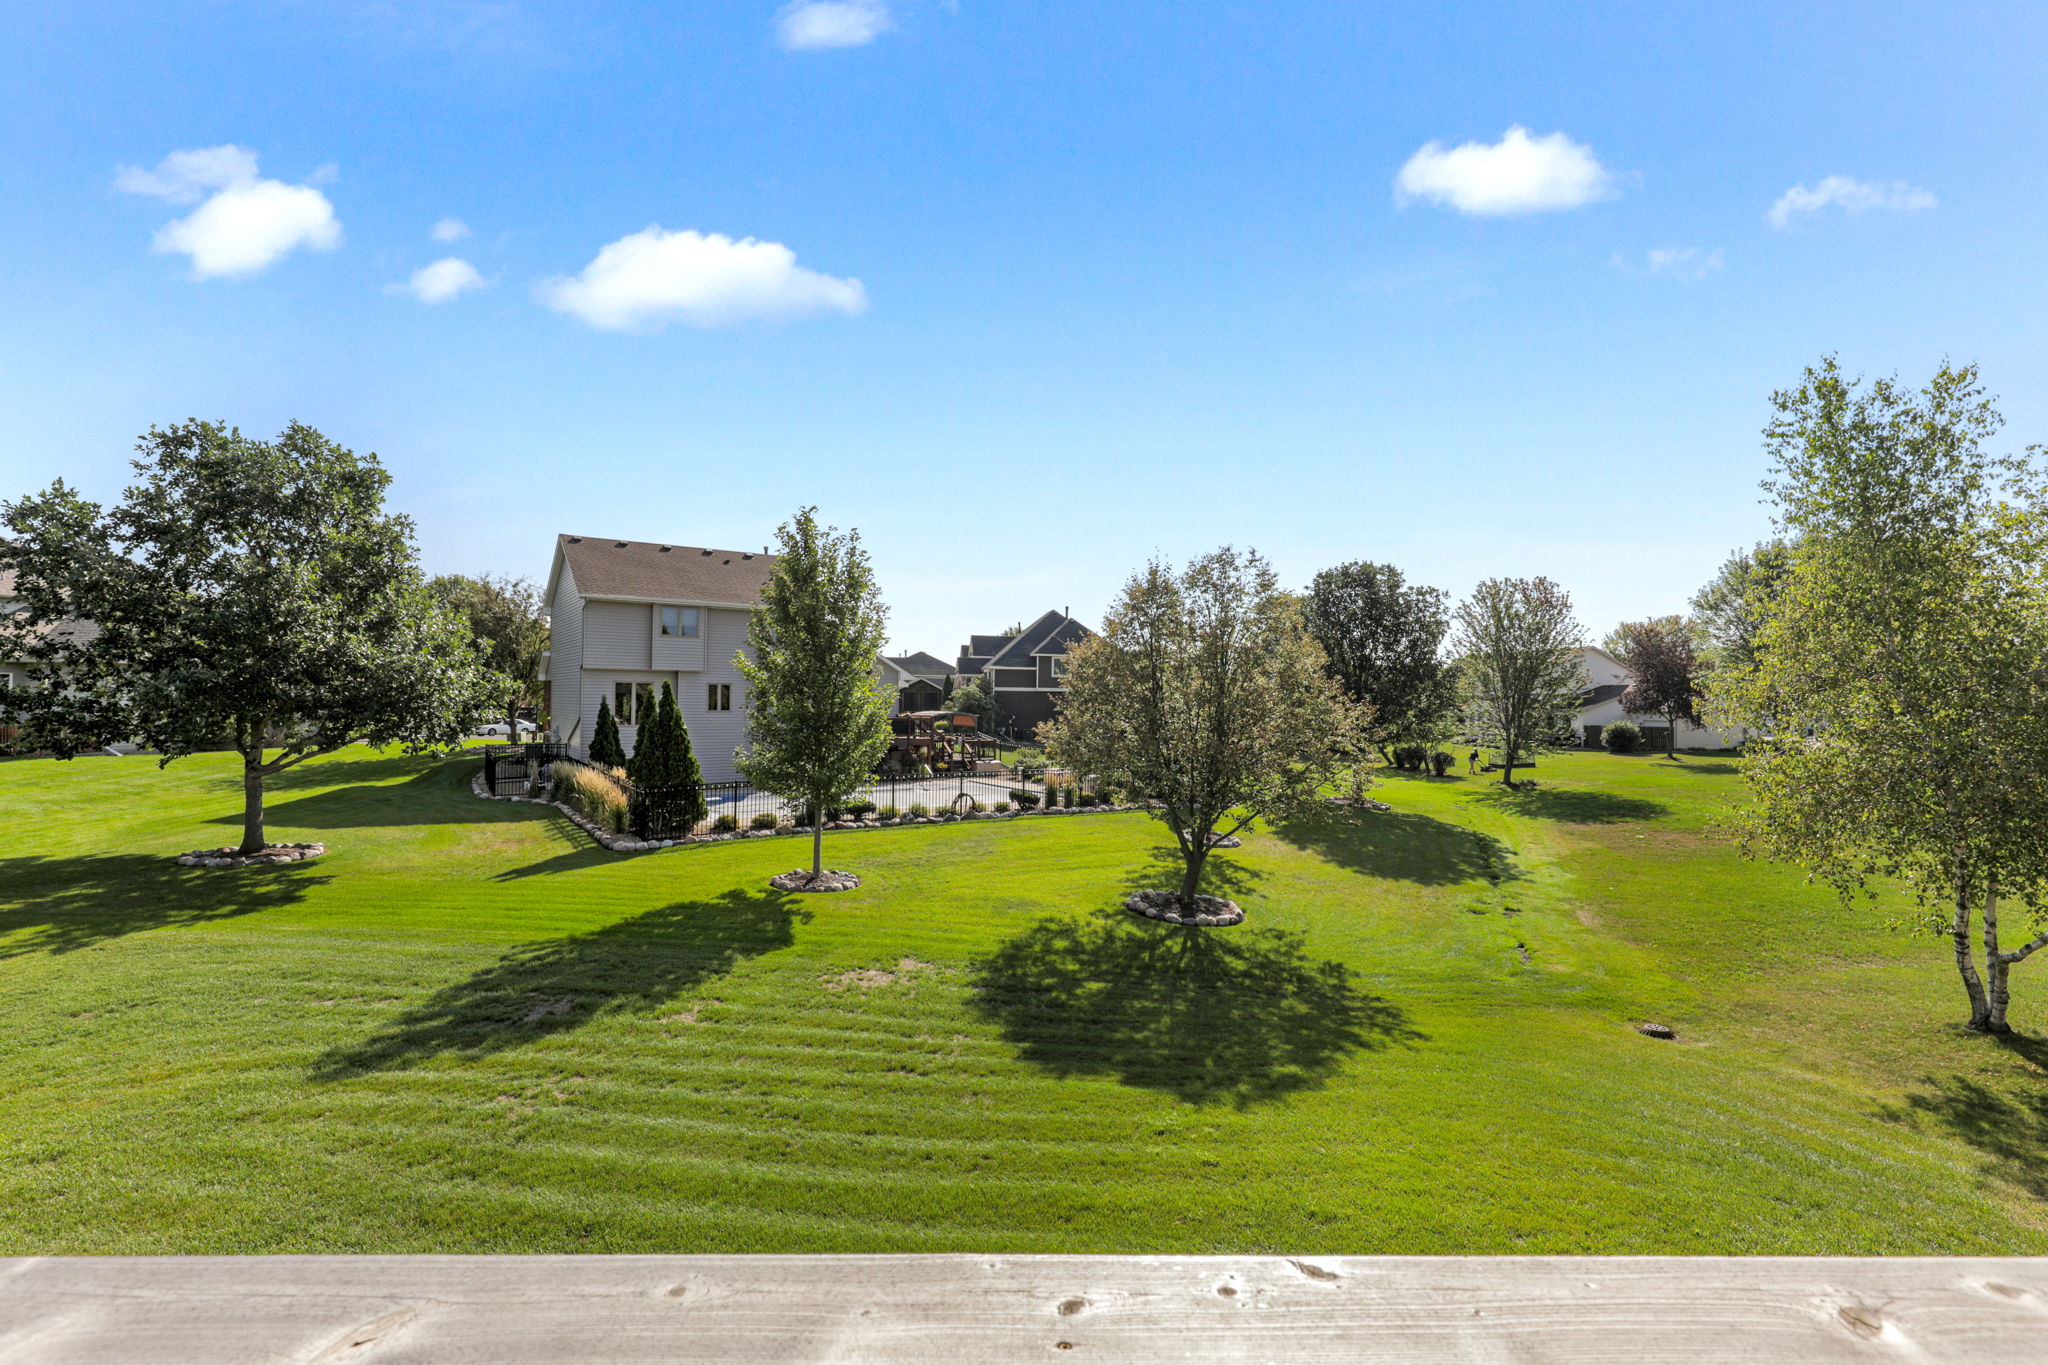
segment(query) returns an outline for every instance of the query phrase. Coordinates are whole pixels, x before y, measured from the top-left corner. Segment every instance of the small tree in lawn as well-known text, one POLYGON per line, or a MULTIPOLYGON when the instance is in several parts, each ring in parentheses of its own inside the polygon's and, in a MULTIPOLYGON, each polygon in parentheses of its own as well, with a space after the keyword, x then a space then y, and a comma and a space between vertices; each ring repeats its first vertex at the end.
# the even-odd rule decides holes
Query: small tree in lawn
POLYGON ((1327 670, 1325 656, 1303 623, 1297 600, 1279 591, 1274 573, 1261 557, 1227 547, 1192 561, 1182 571, 1155 560, 1126 584, 1098 634, 1070 647, 1059 714, 1040 732, 1054 761, 1115 788, 1140 791, 1157 803, 1153 811, 1171 830, 1184 865, 1179 894, 1183 911, 1191 911, 1213 843, 1262 817, 1283 818, 1315 806, 1329 786, 1353 767, 1369 743, 1369 711, 1349 698, 1327 670))
POLYGON ((1566 593, 1549 579, 1489 579, 1479 584, 1455 614, 1454 650, 1461 660, 1468 718, 1478 740, 1502 753, 1502 783, 1512 788, 1515 764, 1554 743, 1586 685, 1575 651, 1583 634, 1566 593))
POLYGON ((530 580, 489 574, 476 577, 445 575, 434 578, 428 586, 438 599, 463 615, 483 654, 485 665, 500 683, 508 741, 519 741, 519 710, 530 705, 537 708, 541 700, 541 664, 548 647, 549 630, 540 589, 530 580))
POLYGON ((1331 670, 1353 698, 1373 709, 1381 757, 1389 762, 1395 745, 1435 744, 1457 706, 1457 674, 1440 649, 1449 626, 1445 593, 1435 588, 1408 584, 1398 567, 1355 561, 1317 573, 1303 602, 1306 623, 1329 659, 1331 670))
POLYGON ((13 539, 3 554, 26 610, 0 627, 11 639, 0 652, 29 660, 32 688, 14 701, 30 742, 66 757, 116 741, 135 740, 161 753, 161 764, 226 741, 243 757, 244 855, 265 848, 264 791, 269 776, 352 743, 399 744, 414 752, 451 746, 498 701, 464 621, 435 602, 417 566, 409 520, 382 508, 389 477, 374 456, 357 456, 304 425, 293 423, 274 441, 253 440, 218 424, 194 421, 147 433, 138 446, 137 481, 112 508, 102 509, 60 483, 3 507, 13 539), (41 628, 74 614, 97 623, 97 633, 66 635, 41 628))
POLYGON ((600 704, 587 753, 590 761, 608 768, 623 768, 627 762, 616 718, 609 705, 609 700, 601 697, 600 704))
POLYGON ((643 723, 637 734, 635 750, 626 766, 632 782, 645 793, 659 792, 674 822, 687 831, 706 818, 709 812, 704 796, 701 769, 670 684, 664 680, 653 715, 643 723))
POLYGON ((1607 649, 1636 676, 1619 698, 1623 710, 1632 715, 1659 715, 1667 724, 1667 756, 1675 758, 1676 733, 1680 722, 1700 725, 1699 707, 1704 697, 1704 681, 1711 667, 1700 655, 1693 626, 1681 617, 1670 615, 1639 622, 1624 622, 1607 640, 1607 649))
POLYGON ((1773 399, 1777 413, 1766 431, 1778 523, 1796 538, 1751 668, 1734 672, 1708 699, 1716 723, 1755 727, 1742 766, 1754 800, 1743 816, 1744 853, 1800 863, 1844 897, 1902 884, 1925 910, 1918 923, 1948 939, 1969 1005, 1968 1029, 2007 1033, 2011 969, 2048 944, 2048 931, 2008 949, 2000 917, 2017 905, 2041 929, 2048 894, 2048 603, 2048 526, 2041 473, 2023 457, 1990 455, 1983 447, 2003 423, 1970 367, 1942 367, 1923 391, 1846 378, 1831 356, 1773 399))
POLYGON ((798 803, 812 813, 813 834, 812 882, 822 874, 822 815, 867 781, 889 738, 890 698, 874 679, 874 663, 885 634, 886 612, 857 532, 844 534, 818 524, 814 508, 803 508, 779 530, 778 558, 749 625, 748 648, 734 662, 749 684, 747 739, 735 760, 740 773, 755 787, 798 803))

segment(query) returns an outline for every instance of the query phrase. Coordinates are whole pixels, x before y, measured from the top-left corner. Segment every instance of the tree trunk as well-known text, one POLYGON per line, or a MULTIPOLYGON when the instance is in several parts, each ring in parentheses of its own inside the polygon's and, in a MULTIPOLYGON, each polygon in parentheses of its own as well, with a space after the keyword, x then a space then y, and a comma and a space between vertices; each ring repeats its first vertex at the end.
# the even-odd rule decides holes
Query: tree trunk
POLYGON ((1512 790, 1513 784, 1514 762, 1516 755, 1516 749, 1511 745, 1504 744, 1502 751, 1502 772, 1501 783, 1512 790))
POLYGON ((1983 1031, 1996 1035, 2011 1033, 2006 1017, 2009 1000, 2009 976, 2011 963, 2001 957, 1998 922, 1998 895, 1994 882, 1987 892, 1984 913, 1984 939, 1988 990, 1983 1031))
POLYGON ((814 881, 822 872, 822 837, 824 817, 824 810, 821 802, 813 811, 813 861, 812 876, 814 881))
POLYGON ((1957 887, 1954 918, 1951 933, 1958 969, 1969 999, 1971 1014, 1966 1027, 1974 1031, 1987 1031, 1990 1019, 1989 1006, 1984 987, 1973 961, 1970 938, 1970 916, 1971 894, 1967 880, 1957 887))
POLYGON ((1204 864, 1209 852, 1209 830, 1205 829, 1198 832, 1191 832, 1192 837, 1184 847, 1185 872, 1180 894, 1184 910, 1190 907, 1194 896, 1198 894, 1198 888, 1204 864))
POLYGON ((244 783, 245 803, 243 839, 237 851, 242 856, 251 856, 262 851, 266 845, 264 805, 264 775, 259 765, 245 763, 244 783))

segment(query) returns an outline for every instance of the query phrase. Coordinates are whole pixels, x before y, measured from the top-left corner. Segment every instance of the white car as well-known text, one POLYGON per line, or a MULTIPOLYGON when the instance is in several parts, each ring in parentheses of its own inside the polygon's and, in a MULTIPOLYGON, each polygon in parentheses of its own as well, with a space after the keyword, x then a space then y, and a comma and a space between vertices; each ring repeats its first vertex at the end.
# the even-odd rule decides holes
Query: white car
MULTIPOLYGON (((495 722, 479 727, 475 733, 481 736, 502 737, 507 736, 508 728, 504 722, 495 722)), ((522 719, 517 722, 519 735, 523 738, 538 735, 539 729, 535 723, 522 719)))

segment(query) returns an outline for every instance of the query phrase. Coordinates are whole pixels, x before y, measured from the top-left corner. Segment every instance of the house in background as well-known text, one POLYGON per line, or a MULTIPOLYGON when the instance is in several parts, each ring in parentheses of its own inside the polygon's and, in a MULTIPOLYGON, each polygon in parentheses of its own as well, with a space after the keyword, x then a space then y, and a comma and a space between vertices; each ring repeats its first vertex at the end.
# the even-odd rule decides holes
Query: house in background
MULTIPOLYGON (((27 661, 8 657, 5 645, 0 643, 0 744, 11 742, 18 732, 18 727, 8 724, 5 717, 5 693, 18 688, 25 688, 30 684, 31 666, 27 661)), ((89 620, 73 618, 67 620, 47 623, 37 629, 43 638, 70 639, 89 644, 99 633, 98 627, 89 620)), ((27 609, 17 593, 15 570, 0 567, 0 616, 9 616, 27 609)))
POLYGON ((878 661, 877 680, 896 697, 891 713, 903 714, 940 709, 946 703, 948 679, 954 674, 953 668, 928 652, 921 651, 905 656, 882 656, 878 661))
POLYGON ((648 714, 665 680, 673 687, 706 781, 732 781, 739 777, 733 758, 745 735, 745 685, 732 660, 746 645, 749 619, 775 566, 773 555, 565 534, 558 537, 545 592, 552 642, 543 670, 544 702, 555 738, 585 756, 594 731, 600 699, 611 702, 625 750, 631 754, 639 721, 648 714))
POLYGON ((1620 698, 1634 680, 1634 672, 1603 648, 1585 645, 1576 651, 1587 683, 1573 718, 1573 729, 1584 748, 1601 748, 1604 727, 1625 720, 1635 723, 1643 730, 1645 751, 1657 752, 1673 746, 1677 749, 1723 749, 1737 747, 1742 738, 1717 729, 1680 721, 1675 746, 1668 745, 1670 726, 1657 715, 1632 715, 1624 711, 1620 698))
POLYGON ((1065 690, 1062 678, 1068 649, 1093 632, 1063 612, 1049 611, 1014 635, 974 635, 961 650, 955 670, 960 677, 986 675, 998 707, 998 731, 1009 736, 1028 738, 1053 717, 1055 700, 1065 690))

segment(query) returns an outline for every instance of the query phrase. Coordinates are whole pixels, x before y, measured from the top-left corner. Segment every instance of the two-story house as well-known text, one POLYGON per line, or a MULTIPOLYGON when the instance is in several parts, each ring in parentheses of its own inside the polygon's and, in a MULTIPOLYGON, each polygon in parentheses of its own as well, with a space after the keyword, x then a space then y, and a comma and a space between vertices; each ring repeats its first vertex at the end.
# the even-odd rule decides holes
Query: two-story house
POLYGON ((1067 650, 1093 632, 1063 612, 1049 611, 1014 635, 974 635, 960 651, 956 671, 962 677, 986 674, 999 709, 998 727, 1003 733, 1026 739, 1054 715, 1055 698, 1066 689, 1062 680, 1067 650))
POLYGON ((737 780, 733 756, 745 737, 745 684, 732 660, 745 646, 749 619, 776 561, 768 554, 564 534, 558 537, 545 593, 551 628, 551 646, 544 671, 545 704, 554 736, 580 755, 588 752, 601 700, 609 701, 629 755, 640 719, 649 713, 664 680, 673 687, 706 781, 737 780))

